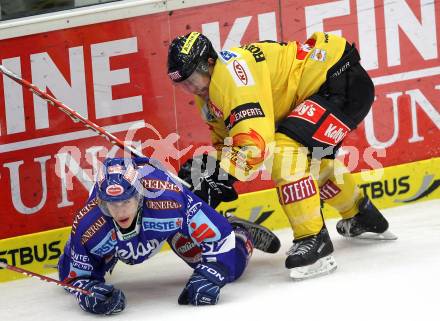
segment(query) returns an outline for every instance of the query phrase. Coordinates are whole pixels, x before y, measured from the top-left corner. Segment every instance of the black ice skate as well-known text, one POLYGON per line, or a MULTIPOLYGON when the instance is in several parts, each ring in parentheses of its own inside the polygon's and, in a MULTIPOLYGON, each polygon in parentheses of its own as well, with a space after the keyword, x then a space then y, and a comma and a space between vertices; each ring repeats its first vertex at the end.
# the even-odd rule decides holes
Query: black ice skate
POLYGON ((287 257, 285 263, 286 268, 290 270, 290 277, 296 280, 301 280, 319 276, 333 272, 337 267, 336 262, 331 254, 333 251, 333 246, 326 228, 324 226, 318 234, 296 240, 293 241, 293 245, 287 253, 287 257))
POLYGON ((234 216, 230 213, 226 213, 226 217, 232 226, 238 226, 243 228, 248 231, 251 236, 254 247, 257 249, 267 253, 276 253, 279 249, 281 245, 280 241, 276 235, 267 228, 252 222, 242 219, 238 218, 234 216))
POLYGON ((359 203, 359 213, 353 217, 348 219, 343 219, 338 222, 336 226, 337 232, 343 236, 348 237, 354 237, 364 239, 387 240, 394 240, 398 237, 388 230, 389 225, 387 221, 377 208, 372 203, 366 195, 359 203))

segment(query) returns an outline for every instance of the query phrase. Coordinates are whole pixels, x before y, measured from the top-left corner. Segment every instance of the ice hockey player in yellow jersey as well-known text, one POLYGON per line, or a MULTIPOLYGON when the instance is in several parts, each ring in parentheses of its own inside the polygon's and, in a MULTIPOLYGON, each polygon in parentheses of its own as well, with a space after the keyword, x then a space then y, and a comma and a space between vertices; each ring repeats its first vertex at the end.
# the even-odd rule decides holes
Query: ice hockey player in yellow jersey
POLYGON ((321 213, 321 200, 338 210, 342 218, 337 224, 337 231, 345 237, 357 237, 369 234, 376 238, 389 239, 396 238, 388 230, 388 222, 367 197, 360 192, 350 173, 341 162, 335 159, 335 154, 346 136, 355 129, 368 113, 374 100, 374 86, 369 76, 359 63, 360 59, 357 49, 342 37, 328 33, 316 32, 304 43, 294 41, 285 43, 266 41, 244 45, 217 53, 207 37, 197 32, 192 32, 184 36, 176 37, 170 45, 168 55, 168 75, 175 85, 196 96, 196 102, 204 120, 210 126, 212 144, 218 152, 189 159, 179 171, 179 176, 191 183, 195 192, 214 208, 222 201, 230 201, 238 196, 232 186, 236 180, 250 181, 255 173, 263 168, 268 171, 276 184, 280 202, 293 230, 293 244, 287 254, 285 265, 293 279, 305 279, 334 271, 337 265, 332 255, 333 247, 321 213))

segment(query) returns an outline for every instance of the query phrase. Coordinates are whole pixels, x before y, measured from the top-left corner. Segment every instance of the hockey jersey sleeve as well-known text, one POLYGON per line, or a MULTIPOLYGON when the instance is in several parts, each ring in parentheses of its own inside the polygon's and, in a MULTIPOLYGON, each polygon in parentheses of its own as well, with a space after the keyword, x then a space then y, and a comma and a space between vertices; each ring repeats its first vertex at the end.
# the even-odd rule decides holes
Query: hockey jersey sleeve
POLYGON ((228 59, 219 58, 215 66, 211 81, 209 95, 212 108, 222 111, 223 124, 213 123, 213 133, 217 139, 217 150, 221 151, 221 167, 239 180, 245 180, 257 170, 259 170, 265 159, 267 159, 274 144, 274 126, 273 104, 269 70, 263 56, 256 57, 250 52, 241 48, 235 48, 233 52, 229 52, 228 59), (227 132, 227 137, 222 144, 218 139, 227 132))
POLYGON ((235 248, 235 235, 227 219, 209 206, 203 201, 190 191, 185 189, 184 196, 186 199, 186 209, 185 211, 186 223, 182 230, 185 234, 189 235, 192 240, 201 250, 201 254, 200 263, 215 262, 222 264, 228 270, 228 281, 234 280, 236 271, 235 248))
POLYGON ((96 199, 93 193, 85 207, 81 209, 75 217, 72 226, 71 234, 68 241, 65 246, 64 251, 59 260, 58 267, 60 280, 68 281, 78 279, 92 279, 104 281, 105 273, 113 267, 117 260, 110 252, 116 242, 116 236, 109 223, 98 208, 96 199))

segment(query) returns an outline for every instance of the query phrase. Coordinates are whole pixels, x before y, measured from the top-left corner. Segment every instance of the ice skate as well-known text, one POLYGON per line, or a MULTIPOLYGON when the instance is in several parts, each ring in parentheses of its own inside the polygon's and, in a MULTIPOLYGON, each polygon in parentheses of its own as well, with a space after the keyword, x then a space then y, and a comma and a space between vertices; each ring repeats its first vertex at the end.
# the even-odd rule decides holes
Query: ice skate
POLYGON ((251 236, 254 246, 257 249, 267 253, 276 253, 279 249, 281 245, 280 241, 276 235, 271 231, 267 228, 258 224, 251 222, 247 220, 241 219, 235 216, 230 213, 226 213, 226 217, 232 226, 238 226, 243 228, 248 231, 251 236))
POLYGON ((347 237, 363 239, 384 240, 396 240, 397 236, 388 230, 389 225, 387 221, 377 208, 371 202, 368 197, 364 197, 359 204, 359 213, 353 217, 348 219, 343 219, 338 222, 336 226, 337 232, 343 236, 347 237))
POLYGON ((318 234, 296 240, 293 241, 293 245, 287 253, 287 257, 285 263, 286 268, 290 270, 290 277, 295 280, 302 280, 328 274, 334 271, 337 267, 336 262, 332 255, 333 250, 333 246, 327 230, 324 226, 318 234))

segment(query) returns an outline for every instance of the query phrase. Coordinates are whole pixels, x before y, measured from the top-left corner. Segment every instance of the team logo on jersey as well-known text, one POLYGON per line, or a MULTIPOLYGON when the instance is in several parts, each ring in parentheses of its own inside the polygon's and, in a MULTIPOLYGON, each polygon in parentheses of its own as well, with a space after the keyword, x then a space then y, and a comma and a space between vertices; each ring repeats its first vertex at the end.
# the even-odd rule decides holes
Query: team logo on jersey
POLYGON ((252 166, 260 163, 264 161, 267 152, 266 149, 266 144, 264 138, 257 132, 251 128, 248 133, 239 133, 233 136, 233 146, 239 146, 241 149, 233 149, 231 153, 227 153, 225 156, 229 158, 234 165, 241 168, 247 170, 251 170, 252 166), (246 152, 251 151, 248 153, 246 152))
POLYGON ((320 62, 324 62, 326 59, 326 51, 322 49, 317 48, 316 47, 310 56, 310 59, 320 62))
POLYGON ((114 184, 107 186, 106 190, 106 194, 110 195, 111 196, 119 196, 123 194, 124 193, 124 189, 121 185, 117 184, 114 184))
POLYGON ((189 225, 189 231, 192 238, 199 244, 203 242, 213 242, 217 241, 221 238, 221 234, 217 227, 213 224, 203 211, 199 210, 191 219, 189 225))
POLYGON ((238 56, 237 54, 231 51, 225 50, 223 51, 221 51, 219 56, 220 60, 224 63, 228 63, 231 59, 237 58, 238 56))
POLYGON ((151 231, 163 232, 167 232, 176 230, 181 228, 182 227, 183 219, 181 218, 170 218, 166 219, 148 218, 144 217, 142 220, 142 227, 144 231, 153 230, 151 231))
POLYGON ((238 123, 244 120, 249 119, 261 117, 266 117, 262 109, 260 104, 257 102, 255 103, 249 103, 238 106, 232 110, 230 115, 224 122, 227 129, 229 130, 235 126, 238 123))
POLYGON ((229 64, 226 66, 235 82, 238 87, 255 85, 255 82, 253 78, 249 68, 247 64, 244 60, 234 60, 233 64, 229 64))

